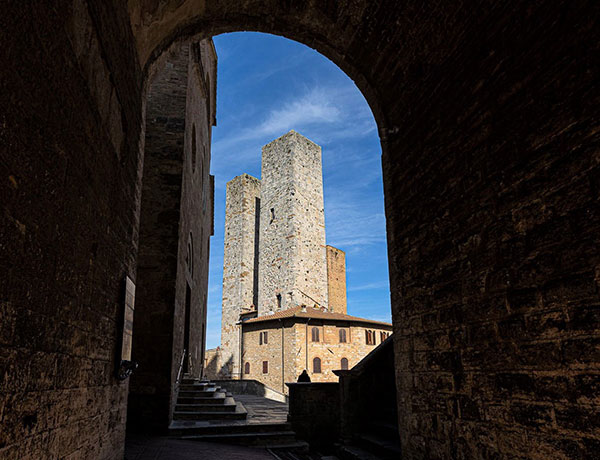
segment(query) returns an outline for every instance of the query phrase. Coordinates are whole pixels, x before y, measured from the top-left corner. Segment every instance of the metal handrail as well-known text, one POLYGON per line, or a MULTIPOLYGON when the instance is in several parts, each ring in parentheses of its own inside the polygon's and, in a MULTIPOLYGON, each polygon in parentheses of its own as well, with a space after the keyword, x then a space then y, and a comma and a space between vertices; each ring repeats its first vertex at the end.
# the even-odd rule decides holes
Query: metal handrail
POLYGON ((176 381, 176 385, 178 385, 179 384, 182 370, 185 357, 187 352, 185 348, 183 351, 183 352, 179 367, 176 381))

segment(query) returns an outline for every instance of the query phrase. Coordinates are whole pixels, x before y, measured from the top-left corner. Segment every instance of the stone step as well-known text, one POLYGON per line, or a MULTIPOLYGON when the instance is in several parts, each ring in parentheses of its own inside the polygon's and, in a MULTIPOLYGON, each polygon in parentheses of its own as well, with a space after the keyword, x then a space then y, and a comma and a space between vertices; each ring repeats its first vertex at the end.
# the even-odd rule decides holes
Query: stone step
POLYGON ((364 449, 377 455, 383 459, 397 459, 401 458, 401 450, 399 441, 392 439, 388 439, 379 435, 368 433, 361 433, 355 436, 355 444, 364 449))
POLYGON ((175 410, 176 413, 181 412, 236 412, 236 404, 229 402, 227 404, 223 403, 219 404, 177 404, 175 410))
POLYGON ((214 387, 216 388, 212 388, 201 390, 196 389, 192 390, 180 389, 178 393, 178 397, 191 397, 214 396, 218 394, 226 394, 218 387, 214 387))
POLYGON ((173 416, 173 420, 196 420, 200 421, 205 420, 239 420, 246 419, 247 415, 247 411, 216 412, 214 411, 206 411, 202 411, 186 412, 187 411, 178 412, 174 412, 173 416))
POLYGON ((223 423, 207 425, 206 422, 196 425, 184 425, 177 422, 173 422, 169 430, 169 435, 178 437, 200 435, 225 434, 230 434, 245 433, 249 432, 254 433, 265 433, 274 432, 291 431, 291 425, 288 423, 264 424, 241 424, 237 421, 232 421, 230 424, 225 421, 223 423))
POLYGON ((227 397, 223 394, 222 396, 218 395, 207 397, 204 396, 200 397, 179 397, 177 400, 177 405, 206 405, 223 404, 227 401, 229 401, 232 399, 227 397))
POLYGON ((179 387, 179 391, 206 391, 218 388, 220 388, 214 385, 192 384, 180 384, 179 387))
POLYGON ((181 381, 182 384, 202 384, 215 385, 215 383, 213 382, 208 381, 190 377, 184 377, 181 381))
POLYGON ((304 441, 296 441, 296 442, 280 444, 269 444, 266 449, 276 458, 280 460, 321 460, 321 455, 309 452, 309 444, 304 441))
POLYGON ((241 445, 252 446, 264 446, 273 447, 285 445, 289 446, 293 445, 299 448, 309 447, 304 443, 296 441, 295 433, 291 431, 257 432, 248 431, 244 433, 235 433, 213 434, 185 436, 180 439, 190 440, 241 445))
POLYGON ((217 395, 213 397, 209 396, 198 396, 200 397, 192 396, 180 396, 177 400, 177 404, 220 404, 226 401, 227 397, 223 394, 224 395, 217 395))
POLYGON ((399 442, 399 432, 397 424, 384 421, 376 420, 368 422, 365 428, 365 432, 372 433, 378 435, 387 439, 394 440, 399 442))
MULTIPOLYGON (((337 452, 338 457, 342 460, 382 460, 382 458, 366 450, 356 446, 352 445, 345 445, 337 447, 337 452)), ((394 460, 400 460, 400 456, 398 458, 394 460)))

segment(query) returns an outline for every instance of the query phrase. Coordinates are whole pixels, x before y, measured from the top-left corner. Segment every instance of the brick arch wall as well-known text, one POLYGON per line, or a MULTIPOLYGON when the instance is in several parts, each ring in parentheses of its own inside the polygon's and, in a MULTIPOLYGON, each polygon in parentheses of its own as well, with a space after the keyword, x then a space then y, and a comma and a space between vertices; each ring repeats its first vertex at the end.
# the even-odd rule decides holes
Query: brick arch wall
POLYGON ((122 450, 127 386, 111 379, 117 332, 119 285, 125 273, 135 278, 144 81, 152 62, 173 39, 205 30, 215 33, 247 29, 278 33, 315 47, 343 68, 364 92, 379 124, 382 141, 400 433, 406 458, 586 458, 596 451, 600 440, 597 419, 599 401, 594 387, 598 374, 599 189, 598 78, 599 8, 593 1, 538 3, 514 0, 508 4, 480 0, 461 4, 346 0, 336 9, 331 2, 200 0, 152 2, 78 1, 38 5, 34 11, 17 3, 6 6, 2 21, 1 73, 2 203, 5 218, 0 222, 2 311, 3 424, 0 442, 1 453, 64 456, 76 452, 97 458, 116 458, 122 450))

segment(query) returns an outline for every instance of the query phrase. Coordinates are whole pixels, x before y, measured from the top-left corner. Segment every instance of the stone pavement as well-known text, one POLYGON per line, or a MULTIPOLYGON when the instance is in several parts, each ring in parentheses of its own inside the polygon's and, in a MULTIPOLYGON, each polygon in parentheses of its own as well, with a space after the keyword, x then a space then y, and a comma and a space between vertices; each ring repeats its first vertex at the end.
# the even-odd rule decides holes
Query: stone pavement
POLYGON ((182 460, 274 460, 273 456, 264 448, 258 448, 221 444, 181 440, 163 437, 153 437, 131 435, 127 437, 125 449, 125 460, 169 460, 173 459, 182 460))
POLYGON ((234 394, 234 399, 242 404, 247 411, 247 424, 278 423, 287 423, 288 408, 288 404, 276 401, 259 396, 249 395, 242 395, 234 394))

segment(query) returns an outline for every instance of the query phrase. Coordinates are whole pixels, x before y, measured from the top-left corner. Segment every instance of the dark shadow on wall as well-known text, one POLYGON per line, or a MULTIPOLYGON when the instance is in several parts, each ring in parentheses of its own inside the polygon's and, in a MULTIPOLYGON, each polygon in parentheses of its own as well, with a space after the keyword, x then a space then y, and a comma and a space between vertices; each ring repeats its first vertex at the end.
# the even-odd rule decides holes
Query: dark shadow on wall
POLYGON ((204 377, 210 380, 214 380, 216 378, 218 369, 218 350, 217 348, 213 354, 213 350, 206 350, 207 356, 204 368, 204 377))

